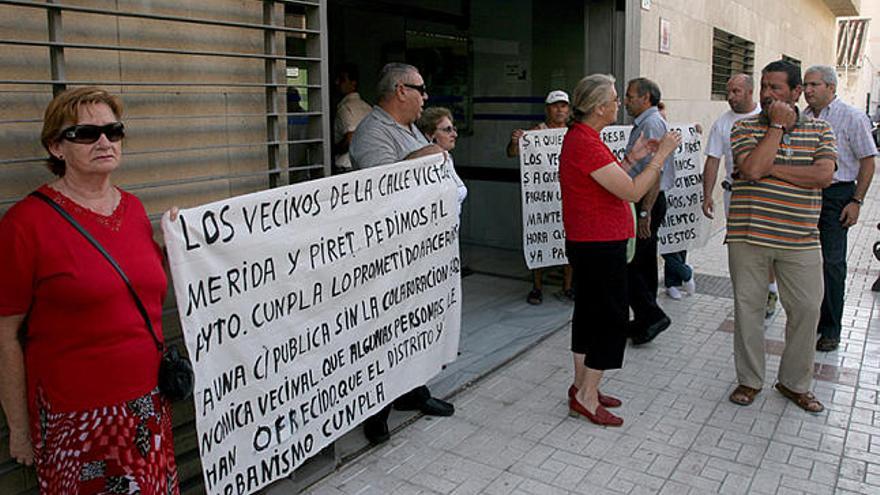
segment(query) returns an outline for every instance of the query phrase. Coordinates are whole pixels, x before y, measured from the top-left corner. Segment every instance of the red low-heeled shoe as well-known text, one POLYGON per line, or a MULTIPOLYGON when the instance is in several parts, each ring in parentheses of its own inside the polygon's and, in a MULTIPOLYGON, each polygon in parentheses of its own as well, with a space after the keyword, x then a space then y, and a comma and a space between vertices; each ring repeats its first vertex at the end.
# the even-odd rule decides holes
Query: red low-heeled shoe
MULTIPOLYGON (((603 395, 601 392, 597 391, 598 396, 598 400, 601 405, 607 408, 614 408, 622 406, 622 401, 616 398, 611 396, 603 395)), ((572 385, 568 388, 568 395, 569 399, 573 399, 578 392, 578 388, 572 385)))
POLYGON ((593 423, 602 426, 618 427, 623 425, 623 419, 607 411, 602 405, 598 405, 595 413, 591 413, 582 405, 578 402, 576 398, 569 400, 569 415, 575 417, 579 415, 584 417, 593 423))

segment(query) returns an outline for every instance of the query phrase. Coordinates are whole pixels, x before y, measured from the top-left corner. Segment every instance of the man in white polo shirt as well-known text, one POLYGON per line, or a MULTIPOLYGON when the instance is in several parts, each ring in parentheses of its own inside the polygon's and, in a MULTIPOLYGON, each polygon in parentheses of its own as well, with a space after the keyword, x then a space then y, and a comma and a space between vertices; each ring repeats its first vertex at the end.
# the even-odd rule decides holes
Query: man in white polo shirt
POLYGON ((734 165, 731 149, 730 132, 735 122, 743 118, 755 115, 761 112, 760 108, 753 99, 754 81, 750 75, 740 73, 730 77, 727 83, 727 99, 730 109, 719 117, 711 127, 705 152, 706 158, 703 177, 704 181, 703 185, 704 195, 702 208, 705 215, 709 218, 714 218, 715 208, 713 197, 713 192, 717 179, 721 158, 724 158, 725 174, 722 184, 725 213, 728 213, 731 193, 732 176, 734 165))
MULTIPOLYGON (((740 73, 730 77, 727 83, 727 99, 730 109, 719 117, 712 126, 706 147, 703 180, 703 189, 704 193, 702 207, 704 215, 710 219, 714 218, 715 210, 713 194, 720 166, 720 159, 724 157, 725 175, 721 182, 723 196, 725 215, 729 212, 734 161, 732 156, 730 134, 734 123, 739 120, 759 114, 762 108, 753 100, 754 81, 751 75, 740 73)), ((772 271, 768 275, 768 297, 765 316, 770 317, 775 313, 778 300, 778 288, 772 271)))

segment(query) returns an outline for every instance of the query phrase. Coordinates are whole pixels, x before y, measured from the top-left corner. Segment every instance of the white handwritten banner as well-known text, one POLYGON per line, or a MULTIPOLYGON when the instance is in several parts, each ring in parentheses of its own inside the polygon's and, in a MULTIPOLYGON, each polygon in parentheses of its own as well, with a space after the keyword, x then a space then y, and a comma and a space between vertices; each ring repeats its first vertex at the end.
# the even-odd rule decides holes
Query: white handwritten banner
POLYGON ((523 245, 526 262, 529 269, 568 264, 565 254, 565 236, 562 222, 561 203, 561 195, 558 176, 560 151, 567 128, 526 131, 519 141, 523 222, 523 245))
POLYGON ((707 243, 712 225, 704 216, 702 210, 703 189, 702 184, 703 165, 701 155, 701 136, 694 125, 684 125, 678 124, 670 126, 671 130, 678 130, 681 134, 683 140, 674 154, 675 184, 673 188, 666 192, 667 210, 658 232, 658 253, 664 254, 703 247, 707 243))
POLYGON ((461 310, 456 186, 441 154, 256 193, 181 211, 177 220, 162 219, 184 338, 195 369, 194 417, 208 494, 249 494, 290 473, 308 458, 404 393, 424 383, 457 356, 461 310))
MULTIPOLYGON (((569 263, 564 253, 565 234, 562 223, 561 196, 558 180, 558 162, 566 129, 528 130, 520 140, 520 158, 523 224, 523 244, 525 260, 528 268, 532 269, 569 263)), ((669 129, 682 131, 683 142, 675 152, 676 180, 675 187, 666 193, 667 201, 667 215, 662 221, 658 236, 658 251, 662 254, 701 247, 707 242, 710 225, 704 219, 701 211, 702 195, 702 164, 700 160, 700 136, 693 125, 671 125, 669 129)), ((600 134, 602 140, 619 160, 623 159, 632 126, 615 125, 605 127, 600 134)))

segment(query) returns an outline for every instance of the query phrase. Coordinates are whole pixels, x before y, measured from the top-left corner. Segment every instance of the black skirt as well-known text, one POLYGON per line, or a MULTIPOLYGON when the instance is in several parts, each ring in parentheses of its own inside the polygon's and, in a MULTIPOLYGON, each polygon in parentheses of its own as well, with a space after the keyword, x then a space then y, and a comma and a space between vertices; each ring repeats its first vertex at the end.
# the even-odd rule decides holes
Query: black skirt
POLYGON ((598 370, 617 369, 622 367, 627 337, 626 328, 629 317, 627 286, 626 240, 602 242, 580 242, 566 241, 566 253, 573 270, 573 280, 576 294, 572 326, 572 342, 571 349, 574 353, 585 354, 585 365, 589 368, 598 370))

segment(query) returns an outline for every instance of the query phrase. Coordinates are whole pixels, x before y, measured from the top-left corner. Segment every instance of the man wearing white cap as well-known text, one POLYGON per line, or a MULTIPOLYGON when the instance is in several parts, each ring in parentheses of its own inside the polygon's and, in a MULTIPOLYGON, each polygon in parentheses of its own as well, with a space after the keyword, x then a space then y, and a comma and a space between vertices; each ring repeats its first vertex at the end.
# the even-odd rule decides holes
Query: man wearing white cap
MULTIPOLYGON (((560 128, 566 127, 570 113, 569 96, 564 90, 554 90, 549 92, 545 100, 545 121, 534 126, 529 130, 536 130, 560 128)), ((533 278, 533 288, 527 296, 527 302, 536 306, 543 302, 543 269, 532 270, 533 278)), ((568 302, 572 302, 574 295, 572 288, 572 273, 570 265, 566 264, 563 268, 563 289, 559 297, 568 302)), ((514 129, 506 151, 508 156, 512 158, 519 155, 519 141, 525 131, 521 129, 514 129)))

